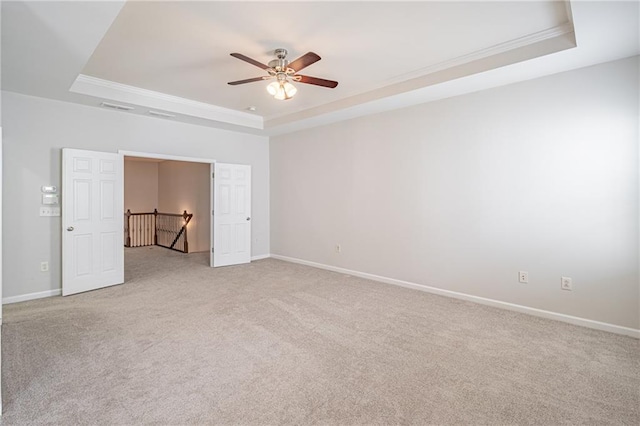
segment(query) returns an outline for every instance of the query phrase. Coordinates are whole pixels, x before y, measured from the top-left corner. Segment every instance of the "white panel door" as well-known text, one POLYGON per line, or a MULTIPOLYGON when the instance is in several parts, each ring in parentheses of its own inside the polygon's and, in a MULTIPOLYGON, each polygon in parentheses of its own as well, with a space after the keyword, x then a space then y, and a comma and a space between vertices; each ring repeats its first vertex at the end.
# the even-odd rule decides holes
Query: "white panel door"
POLYGON ((251 257, 251 166, 219 163, 214 163, 214 189, 213 198, 214 202, 213 213, 213 267, 250 263, 251 257))
POLYGON ((123 234, 124 230, 123 207, 123 157, 119 154, 70 149, 63 149, 62 188, 62 292, 64 296, 117 284, 124 283, 124 257, 123 234))

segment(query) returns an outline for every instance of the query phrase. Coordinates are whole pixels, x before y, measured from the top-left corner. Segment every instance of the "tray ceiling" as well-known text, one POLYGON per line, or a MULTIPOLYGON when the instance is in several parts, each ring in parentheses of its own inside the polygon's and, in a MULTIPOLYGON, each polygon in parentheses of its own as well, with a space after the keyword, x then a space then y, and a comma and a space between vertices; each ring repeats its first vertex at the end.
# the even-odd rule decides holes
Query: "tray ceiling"
MULTIPOLYGON (((75 73, 67 88, 66 98, 89 104, 91 99, 110 100, 141 107, 170 112, 176 120, 257 132, 273 129, 292 130, 307 124, 321 124, 321 117, 346 117, 411 104, 411 97, 427 88, 445 87, 448 83, 469 81, 488 72, 575 48, 580 28, 574 29, 576 9, 561 1, 487 2, 482 1, 464 2, 234 2, 200 1, 190 2, 130 1, 125 3, 79 2, 47 2, 40 4, 21 2, 2 2, 3 89, 24 85, 24 78, 11 69, 6 73, 6 50, 10 56, 20 47, 37 42, 38 36, 30 33, 25 41, 7 40, 7 30, 15 37, 28 30, 50 23, 61 46, 47 40, 52 49, 78 49, 74 63, 75 73), (290 61, 309 51, 317 52, 323 59, 304 70, 304 74, 340 81, 335 90, 295 82, 299 94, 289 101, 276 101, 265 91, 267 81, 229 87, 228 81, 267 75, 263 70, 230 56, 230 52, 239 52, 264 63, 272 59, 274 48, 287 48, 290 61), (66 19, 64 24, 53 22, 56 15, 66 19), (86 32, 84 40, 74 38, 86 32), (7 17, 16 19, 7 26, 7 17)), ((71 75, 71 66, 55 65, 52 69, 71 75)))

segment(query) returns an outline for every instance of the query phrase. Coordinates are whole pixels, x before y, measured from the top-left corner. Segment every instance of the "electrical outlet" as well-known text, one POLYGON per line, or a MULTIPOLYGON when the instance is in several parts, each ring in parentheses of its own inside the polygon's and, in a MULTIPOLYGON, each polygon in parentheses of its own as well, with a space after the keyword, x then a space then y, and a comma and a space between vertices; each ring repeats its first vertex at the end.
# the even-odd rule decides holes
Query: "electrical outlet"
POLYGON ((48 262, 44 261, 45 262, 41 262, 40 267, 40 271, 43 272, 47 272, 49 270, 49 266, 48 262))
POLYGON ((572 286, 572 278, 568 277, 561 277, 561 289, 570 291, 573 289, 572 286))
POLYGON ((336 244, 335 248, 335 252, 338 253, 342 252, 341 251, 341 246, 340 244, 336 244))
POLYGON ((519 271, 519 282, 522 283, 528 283, 528 272, 526 271, 519 271))

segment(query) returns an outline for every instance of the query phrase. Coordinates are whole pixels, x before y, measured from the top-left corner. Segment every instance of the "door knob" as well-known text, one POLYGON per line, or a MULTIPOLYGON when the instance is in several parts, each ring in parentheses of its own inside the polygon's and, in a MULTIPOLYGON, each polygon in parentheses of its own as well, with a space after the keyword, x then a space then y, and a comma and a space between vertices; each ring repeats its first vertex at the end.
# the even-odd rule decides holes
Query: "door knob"
POLYGON ((250 217, 247 217, 246 220, 249 221, 250 221, 250 217))
POLYGON ((74 227, 73 226, 69 226, 67 229, 67 231, 73 231, 74 229, 74 227))

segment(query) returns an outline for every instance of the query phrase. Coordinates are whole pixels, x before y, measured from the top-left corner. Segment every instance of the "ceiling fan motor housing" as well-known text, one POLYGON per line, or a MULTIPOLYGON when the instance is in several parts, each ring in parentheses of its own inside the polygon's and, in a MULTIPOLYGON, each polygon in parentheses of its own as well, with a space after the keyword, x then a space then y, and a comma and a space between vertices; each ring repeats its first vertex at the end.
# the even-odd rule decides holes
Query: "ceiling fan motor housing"
MULTIPOLYGON (((268 64, 269 67, 275 70, 279 73, 281 72, 289 74, 289 70, 288 66, 289 62, 286 58, 287 54, 287 50, 283 48, 275 49, 275 54, 278 59, 271 60, 268 64)), ((293 69, 291 73, 295 72, 293 69)))

